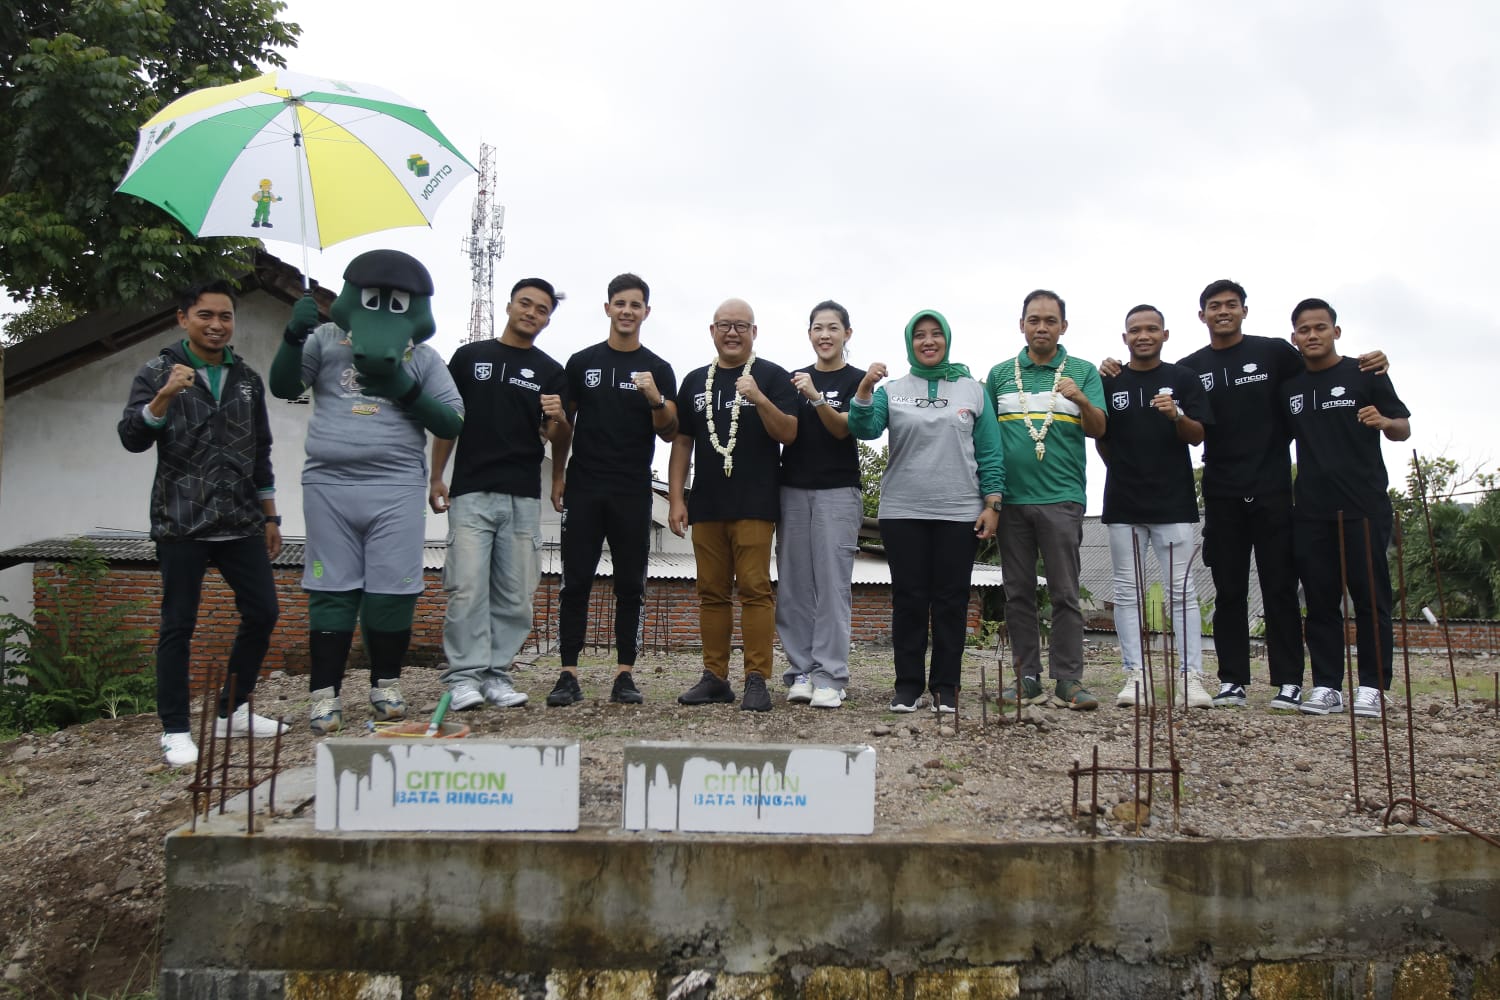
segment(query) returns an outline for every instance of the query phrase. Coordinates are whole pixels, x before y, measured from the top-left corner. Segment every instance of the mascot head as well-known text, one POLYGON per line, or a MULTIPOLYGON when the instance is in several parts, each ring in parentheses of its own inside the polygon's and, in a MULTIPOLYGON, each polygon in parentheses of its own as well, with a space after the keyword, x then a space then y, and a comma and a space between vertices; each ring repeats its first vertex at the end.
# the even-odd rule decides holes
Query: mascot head
POLYGON ((330 310, 331 319, 349 334, 356 370, 362 374, 388 376, 393 373, 413 345, 429 339, 435 332, 435 321, 431 310, 432 280, 426 268, 410 255, 395 250, 373 250, 351 260, 344 273, 345 284, 330 310))

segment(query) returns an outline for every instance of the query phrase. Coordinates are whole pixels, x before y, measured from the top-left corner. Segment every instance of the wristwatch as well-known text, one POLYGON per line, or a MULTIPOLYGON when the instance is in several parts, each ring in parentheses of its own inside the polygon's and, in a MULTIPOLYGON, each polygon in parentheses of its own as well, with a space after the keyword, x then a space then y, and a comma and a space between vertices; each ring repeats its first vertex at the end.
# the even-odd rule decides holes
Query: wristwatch
POLYGON ((665 408, 667 402, 665 396, 662 396, 656 404, 648 404, 651 410, 661 410, 665 408))
POLYGON ((269 524, 273 524, 279 527, 283 522, 282 516, 278 515, 266 515, 264 518, 265 523, 269 524))
POLYGON ((991 510, 998 512, 1001 511, 1003 505, 1001 499, 997 499, 986 502, 986 507, 991 510))

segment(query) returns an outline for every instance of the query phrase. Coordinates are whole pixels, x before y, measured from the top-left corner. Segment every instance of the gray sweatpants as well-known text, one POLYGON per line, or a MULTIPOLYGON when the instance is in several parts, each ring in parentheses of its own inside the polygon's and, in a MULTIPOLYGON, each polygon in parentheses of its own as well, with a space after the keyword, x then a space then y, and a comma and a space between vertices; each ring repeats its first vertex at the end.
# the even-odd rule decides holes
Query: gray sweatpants
POLYGON ((781 517, 776 534, 778 581, 775 625, 789 665, 783 679, 789 687, 800 673, 809 675, 815 687, 845 688, 849 678, 848 663, 852 611, 851 580, 862 515, 861 491, 853 487, 812 490, 783 486, 780 491, 781 517))
POLYGON ((1050 676, 1054 679, 1082 680, 1083 673, 1083 621, 1080 604, 1080 552, 1084 506, 1073 501, 1050 504, 1005 504, 1001 511, 998 534, 1006 603, 1006 621, 1014 663, 1025 676, 1041 677, 1040 632, 1038 623, 1036 566, 1039 556, 1043 563, 1052 612, 1049 648, 1050 676))

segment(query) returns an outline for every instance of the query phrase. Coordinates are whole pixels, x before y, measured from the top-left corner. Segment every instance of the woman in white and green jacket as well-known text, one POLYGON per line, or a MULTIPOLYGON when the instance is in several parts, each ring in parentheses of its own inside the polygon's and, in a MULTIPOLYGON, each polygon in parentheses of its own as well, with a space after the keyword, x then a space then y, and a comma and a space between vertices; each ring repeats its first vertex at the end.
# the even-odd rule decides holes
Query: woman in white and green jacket
POLYGON ((875 389, 889 373, 883 362, 871 365, 859 386, 848 415, 852 435, 867 441, 889 431, 889 457, 881 485, 879 523, 892 578, 892 631, 896 675, 891 711, 911 713, 923 705, 925 690, 932 694, 934 711, 953 713, 959 688, 972 564, 979 540, 995 535, 1006 478, 996 416, 985 390, 964 365, 948 361, 952 333, 943 315, 926 309, 912 317, 905 330, 909 373, 875 389), (929 621, 933 640, 930 672, 925 665, 929 621))

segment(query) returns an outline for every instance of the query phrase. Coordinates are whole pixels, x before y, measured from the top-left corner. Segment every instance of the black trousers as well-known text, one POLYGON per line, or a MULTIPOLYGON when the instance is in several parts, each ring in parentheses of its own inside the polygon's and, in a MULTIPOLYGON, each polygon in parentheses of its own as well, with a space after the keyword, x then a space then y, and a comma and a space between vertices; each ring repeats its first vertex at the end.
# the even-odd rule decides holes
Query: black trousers
POLYGON ((1205 498, 1204 560, 1210 568, 1216 592, 1213 619, 1213 632, 1220 682, 1246 685, 1250 683, 1248 602, 1250 560, 1253 551, 1262 595, 1270 682, 1273 686, 1302 683, 1304 671, 1302 631, 1293 542, 1290 493, 1248 498, 1211 496, 1205 498))
POLYGON ((233 593, 241 621, 225 668, 224 691, 220 700, 220 711, 232 710, 245 702, 253 690, 280 611, 264 535, 224 541, 159 541, 156 547, 162 575, 162 599, 156 664, 158 711, 165 733, 190 731, 189 662, 201 596, 202 581, 209 565, 216 566, 233 593), (225 699, 232 680, 235 704, 230 707, 225 699))
POLYGON ((648 488, 633 494, 592 492, 569 481, 565 491, 561 538, 562 586, 559 601, 559 636, 561 665, 576 668, 586 635, 590 597, 604 542, 609 543, 613 566, 613 591, 615 598, 615 641, 618 665, 634 666, 640 644, 642 612, 650 543, 652 494, 648 488))
POLYGON ((947 706, 953 704, 959 687, 965 638, 972 565, 978 542, 971 521, 880 519, 880 530, 892 577, 892 632, 896 698, 908 702, 928 689, 947 706), (925 665, 930 625, 932 644, 931 668, 925 665))
POLYGON ((1346 637, 1342 606, 1345 580, 1356 623, 1358 684, 1362 686, 1390 690, 1394 647, 1391 609, 1393 601, 1386 550, 1393 530, 1390 517, 1344 521, 1344 574, 1341 580, 1338 525, 1335 521, 1295 521, 1294 532, 1297 565, 1306 603, 1306 639, 1311 661, 1313 685, 1341 689, 1343 684, 1346 637), (1366 558, 1365 525, 1369 524, 1371 559, 1366 558), (1375 578, 1373 604, 1370 574, 1375 578))

